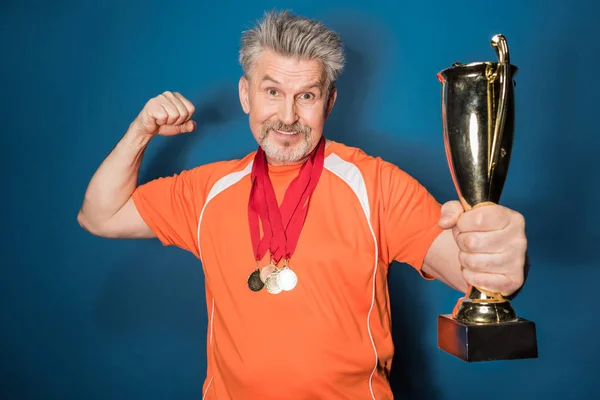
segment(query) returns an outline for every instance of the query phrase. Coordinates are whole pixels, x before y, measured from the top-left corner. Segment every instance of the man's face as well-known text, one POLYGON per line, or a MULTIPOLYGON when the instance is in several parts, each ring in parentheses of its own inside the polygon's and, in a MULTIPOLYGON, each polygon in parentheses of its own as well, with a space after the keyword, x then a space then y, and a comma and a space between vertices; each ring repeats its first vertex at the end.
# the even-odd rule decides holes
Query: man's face
POLYGON ((240 99, 244 112, 249 114, 250 127, 253 135, 266 154, 268 162, 274 165, 281 165, 299 163, 306 160, 322 136, 324 124, 335 101, 336 90, 329 91, 326 86, 322 65, 316 60, 298 60, 282 56, 266 50, 260 55, 249 81, 244 77, 240 78, 239 87, 240 99))

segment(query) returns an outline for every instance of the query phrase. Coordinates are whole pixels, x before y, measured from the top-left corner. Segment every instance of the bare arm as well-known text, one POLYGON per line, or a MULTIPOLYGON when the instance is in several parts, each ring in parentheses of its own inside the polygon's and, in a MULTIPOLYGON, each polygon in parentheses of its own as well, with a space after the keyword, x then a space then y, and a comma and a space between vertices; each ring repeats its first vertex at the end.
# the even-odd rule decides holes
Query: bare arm
POLYGON ((102 163, 93 176, 85 194, 83 204, 78 215, 78 221, 83 228, 96 235, 105 237, 150 238, 155 237, 137 211, 131 197, 137 186, 138 175, 144 152, 152 136, 139 132, 132 126, 102 163))
POLYGON ((137 186, 138 176, 144 152, 149 142, 156 134, 175 135, 184 132, 192 132, 195 128, 195 123, 190 119, 194 111, 193 105, 178 93, 165 92, 161 95, 151 99, 130 126, 126 133, 96 171, 89 184, 77 219, 81 226, 94 235, 111 238, 151 238, 155 236, 139 214, 131 197, 137 186))
POLYGON ((422 272, 432 277, 441 281, 447 285, 461 292, 466 293, 468 285, 463 276, 459 259, 459 249, 453 236, 452 229, 445 229, 434 241, 426 255, 422 269, 422 272))

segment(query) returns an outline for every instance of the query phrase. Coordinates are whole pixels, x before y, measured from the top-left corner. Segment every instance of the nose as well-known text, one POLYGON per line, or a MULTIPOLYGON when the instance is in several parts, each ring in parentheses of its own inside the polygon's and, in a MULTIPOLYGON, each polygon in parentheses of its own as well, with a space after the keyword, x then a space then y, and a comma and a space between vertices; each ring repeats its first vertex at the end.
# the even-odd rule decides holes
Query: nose
POLYGON ((281 122, 287 125, 291 125, 296 122, 297 122, 298 118, 296 111, 296 105, 294 99, 289 97, 284 100, 286 101, 281 102, 278 114, 278 117, 281 122))

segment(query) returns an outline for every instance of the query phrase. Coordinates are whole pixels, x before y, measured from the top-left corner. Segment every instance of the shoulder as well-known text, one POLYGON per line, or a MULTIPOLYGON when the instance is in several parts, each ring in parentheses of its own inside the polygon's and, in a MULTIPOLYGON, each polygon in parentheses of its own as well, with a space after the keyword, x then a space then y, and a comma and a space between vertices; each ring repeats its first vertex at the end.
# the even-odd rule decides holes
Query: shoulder
POLYGON ((326 167, 331 170, 342 169, 342 165, 360 172, 365 180, 376 181, 379 183, 390 180, 414 180, 414 178, 395 164, 380 157, 369 154, 360 148, 349 146, 339 142, 331 142, 326 161, 326 167))
POLYGON ((193 198, 198 201, 203 201, 215 187, 222 190, 235 184, 250 174, 255 152, 252 152, 241 158, 213 162, 182 170, 179 172, 169 176, 160 177, 139 185, 134 193, 136 199, 141 196, 150 197, 161 197, 175 194, 183 198, 193 198))
POLYGON ((223 179, 234 179, 237 177, 241 178, 250 174, 255 152, 252 152, 241 158, 235 159, 218 161, 201 165, 181 172, 182 176, 185 175, 193 185, 200 185, 205 187, 209 187, 223 179))

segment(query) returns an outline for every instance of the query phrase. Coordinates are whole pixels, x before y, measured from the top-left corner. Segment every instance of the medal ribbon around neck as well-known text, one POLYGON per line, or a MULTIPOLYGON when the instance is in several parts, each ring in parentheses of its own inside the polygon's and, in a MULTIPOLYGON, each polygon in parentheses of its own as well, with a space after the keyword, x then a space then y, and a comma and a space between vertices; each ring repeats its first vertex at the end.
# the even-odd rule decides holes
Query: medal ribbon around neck
POLYGON ((309 199, 314 191, 322 173, 324 161, 325 140, 322 136, 317 146, 308 159, 302 166, 297 177, 290 183, 280 207, 278 206, 275 192, 269 177, 268 168, 264 152, 260 146, 255 156, 251 174, 252 184, 248 206, 249 224, 255 258, 258 263, 269 249, 272 261, 277 264, 283 256, 288 260, 295 251, 307 214, 309 199), (260 238, 259 217, 262 223, 264 237, 260 238))

